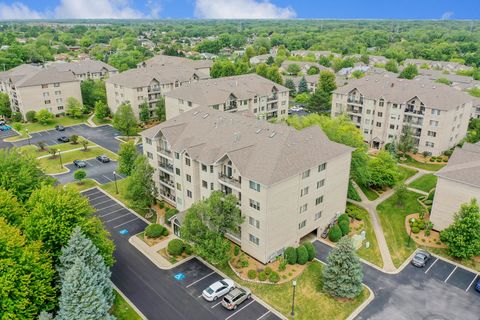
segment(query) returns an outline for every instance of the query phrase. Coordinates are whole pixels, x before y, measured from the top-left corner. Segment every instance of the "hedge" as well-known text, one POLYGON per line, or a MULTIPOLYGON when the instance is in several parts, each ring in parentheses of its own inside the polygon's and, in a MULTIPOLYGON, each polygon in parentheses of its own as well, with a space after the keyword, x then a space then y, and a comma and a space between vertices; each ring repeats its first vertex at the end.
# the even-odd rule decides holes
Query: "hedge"
POLYGON ((267 266, 264 270, 265 273, 268 277, 272 272, 274 270, 270 269, 272 268, 267 266))
POLYGON ((168 244, 167 249, 168 253, 173 256, 176 256, 181 255, 184 249, 184 244, 182 240, 178 239, 172 239, 168 244))
POLYGON ((251 269, 251 271, 250 269, 247 273, 248 278, 251 279, 255 279, 257 277, 257 273, 256 270, 251 269))
POLYGON ((341 239, 342 235, 342 231, 338 225, 336 223, 329 231, 328 236, 330 241, 335 242, 339 241, 341 239))
POLYGON ((303 246, 299 246, 296 250, 297 254, 297 263, 301 265, 305 265, 308 260, 309 256, 306 248, 302 245, 303 246))
POLYGON ((273 283, 277 283, 280 279, 280 277, 278 273, 274 271, 269 275, 269 281, 273 283))
POLYGON ((305 249, 306 248, 308 255, 308 261, 312 261, 316 256, 316 249, 314 245, 310 242, 306 242, 304 245, 305 249))
POLYGON ((293 265, 294 264, 297 262, 297 255, 296 250, 292 247, 287 247, 284 253, 285 258, 289 264, 293 265))
POLYGON ((349 216, 347 215, 349 214, 343 213, 345 214, 341 214, 338 218, 338 222, 340 225, 340 222, 345 221, 349 222, 350 220, 349 216))
POLYGON ((258 279, 261 281, 265 281, 267 278, 267 274, 266 276, 265 272, 261 271, 263 272, 258 273, 258 279))
POLYGON ((342 234, 342 235, 346 235, 350 232, 349 221, 343 220, 341 222, 340 220, 338 224, 341 230, 342 234))
POLYGON ((145 236, 151 238, 157 238, 163 235, 165 227, 159 224, 154 224, 156 223, 148 225, 145 229, 145 236))

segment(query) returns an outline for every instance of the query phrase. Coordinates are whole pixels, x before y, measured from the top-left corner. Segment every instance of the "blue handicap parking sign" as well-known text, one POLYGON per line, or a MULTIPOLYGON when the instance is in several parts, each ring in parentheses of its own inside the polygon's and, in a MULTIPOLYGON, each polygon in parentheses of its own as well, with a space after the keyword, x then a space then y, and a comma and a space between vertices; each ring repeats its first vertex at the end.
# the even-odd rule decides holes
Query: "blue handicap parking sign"
POLYGON ((185 277, 186 276, 182 273, 178 273, 174 275, 174 278, 179 281, 183 280, 185 277))
POLYGON ((127 229, 123 229, 118 232, 122 235, 127 235, 128 234, 128 230, 127 229))

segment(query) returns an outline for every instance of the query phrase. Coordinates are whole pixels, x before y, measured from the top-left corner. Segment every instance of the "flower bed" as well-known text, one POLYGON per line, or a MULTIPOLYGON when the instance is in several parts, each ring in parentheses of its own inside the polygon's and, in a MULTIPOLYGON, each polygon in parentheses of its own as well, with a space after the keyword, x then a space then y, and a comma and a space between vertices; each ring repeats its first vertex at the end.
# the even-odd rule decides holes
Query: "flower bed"
POLYGON ((440 241, 440 233, 431 229, 428 236, 425 234, 427 229, 423 229, 411 227, 410 219, 414 219, 417 221, 421 221, 420 215, 418 213, 414 213, 406 216, 405 223, 405 227, 407 232, 411 237, 413 241, 420 245, 425 246, 436 248, 446 248, 446 245, 440 241), (412 228, 412 233, 411 231, 412 228))

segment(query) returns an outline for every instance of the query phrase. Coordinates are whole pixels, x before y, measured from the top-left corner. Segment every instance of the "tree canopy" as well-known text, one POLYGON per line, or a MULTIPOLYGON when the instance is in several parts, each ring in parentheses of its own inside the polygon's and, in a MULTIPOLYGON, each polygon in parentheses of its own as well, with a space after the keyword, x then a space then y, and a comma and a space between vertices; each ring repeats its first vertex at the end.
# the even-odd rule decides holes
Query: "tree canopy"
POLYGON ((127 136, 131 136, 137 132, 137 121, 134 113, 130 105, 126 103, 120 105, 114 115, 113 120, 113 126, 127 136))

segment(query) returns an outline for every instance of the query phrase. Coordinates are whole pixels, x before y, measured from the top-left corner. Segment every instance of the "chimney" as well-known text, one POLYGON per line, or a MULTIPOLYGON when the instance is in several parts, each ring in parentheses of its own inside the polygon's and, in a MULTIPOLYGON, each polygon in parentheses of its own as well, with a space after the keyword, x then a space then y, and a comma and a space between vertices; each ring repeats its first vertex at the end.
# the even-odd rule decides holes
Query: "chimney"
POLYGON ((394 87, 394 83, 392 82, 390 86, 391 87, 393 88, 394 87))

